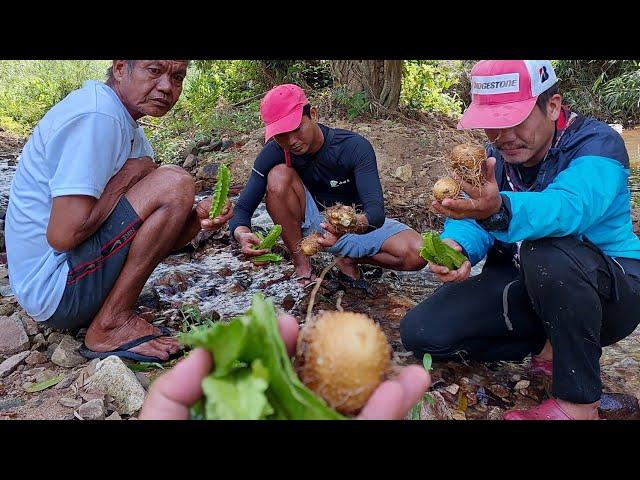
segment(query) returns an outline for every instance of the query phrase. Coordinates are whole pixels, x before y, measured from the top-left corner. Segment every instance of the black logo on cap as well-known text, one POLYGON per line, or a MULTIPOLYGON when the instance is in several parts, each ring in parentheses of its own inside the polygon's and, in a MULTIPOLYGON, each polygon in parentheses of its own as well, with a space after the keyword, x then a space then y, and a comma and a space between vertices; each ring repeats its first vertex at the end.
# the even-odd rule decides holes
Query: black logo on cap
POLYGON ((547 71, 546 66, 544 66, 539 69, 539 73, 541 81, 541 83, 544 83, 549 78, 549 74, 547 71))

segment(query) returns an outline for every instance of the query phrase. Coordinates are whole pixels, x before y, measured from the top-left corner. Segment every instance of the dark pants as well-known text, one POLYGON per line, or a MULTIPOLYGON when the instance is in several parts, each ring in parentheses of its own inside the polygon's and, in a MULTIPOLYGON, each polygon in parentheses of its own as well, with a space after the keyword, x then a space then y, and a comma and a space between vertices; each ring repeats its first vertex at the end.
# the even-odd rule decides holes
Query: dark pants
POLYGON ((631 334, 640 321, 640 261, 617 258, 617 263, 592 244, 568 237, 524 241, 520 251, 520 269, 508 261, 488 258, 481 274, 460 283, 445 284, 430 297, 408 312, 400 326, 401 337, 405 347, 419 357, 427 353, 440 360, 467 358, 483 361, 521 360, 531 353, 539 353, 548 337, 553 348, 553 395, 560 399, 576 403, 593 403, 601 397, 601 386, 599 360, 602 347, 616 342, 631 334))
POLYGON ((69 270, 66 287, 61 302, 51 318, 44 323, 52 328, 65 329, 88 327, 101 307, 120 274, 126 260, 131 243, 143 221, 123 194, 108 218, 94 234, 74 249, 66 253, 69 270))

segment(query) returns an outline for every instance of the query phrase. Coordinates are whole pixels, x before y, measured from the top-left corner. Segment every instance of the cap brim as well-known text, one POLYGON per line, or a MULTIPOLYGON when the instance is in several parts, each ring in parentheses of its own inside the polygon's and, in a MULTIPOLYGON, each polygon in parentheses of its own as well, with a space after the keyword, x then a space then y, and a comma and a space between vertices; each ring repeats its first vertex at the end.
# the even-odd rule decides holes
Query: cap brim
POLYGON ((269 140, 272 137, 279 134, 289 132, 298 128, 302 119, 303 105, 299 105, 292 113, 266 126, 265 131, 265 142, 269 140))
POLYGON ((526 100, 504 104, 485 104, 481 105, 472 103, 464 113, 457 125, 457 129, 500 129, 513 127, 521 123, 528 117, 536 103, 537 97, 526 100))

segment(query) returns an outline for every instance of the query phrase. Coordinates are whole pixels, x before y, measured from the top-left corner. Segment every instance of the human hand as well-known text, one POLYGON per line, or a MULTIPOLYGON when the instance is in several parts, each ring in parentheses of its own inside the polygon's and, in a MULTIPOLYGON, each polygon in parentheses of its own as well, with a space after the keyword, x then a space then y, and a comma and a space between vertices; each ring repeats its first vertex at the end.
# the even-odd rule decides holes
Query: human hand
MULTIPOLYGON (((471 265, 468 260, 463 263, 459 269, 455 270, 449 270, 447 267, 428 262, 428 267, 430 271, 434 273, 441 282, 460 282, 469 278, 471 270, 471 265)), ((443 239, 443 243, 447 244, 459 252, 461 252, 462 248, 458 243, 451 239, 443 239)))
POLYGON ((457 219, 471 218, 478 220, 485 219, 499 211, 502 204, 502 198, 499 193, 499 188, 495 178, 495 165, 496 161, 493 156, 486 160, 485 169, 484 182, 480 187, 476 187, 461 179, 453 173, 456 182, 460 183, 462 189, 470 198, 446 198, 441 201, 434 200, 432 203, 433 210, 450 218, 457 219))
MULTIPOLYGON (((139 418, 149 420, 185 420, 189 418, 189 409, 203 394, 201 386, 202 380, 211 372, 212 360, 208 352, 200 347, 192 351, 187 358, 181 360, 168 372, 153 382, 143 405, 139 418)), ((379 419, 403 419, 412 406, 420 400, 430 384, 430 375, 419 365, 412 365, 403 368, 396 379, 383 382, 373 393, 357 418, 370 420, 379 419)), ((278 319, 279 329, 289 355, 294 356, 299 328, 296 319, 290 315, 280 315, 278 319)))
POLYGON ((196 209, 196 213, 200 223, 201 229, 207 231, 216 231, 223 227, 226 222, 233 216, 233 210, 231 202, 228 199, 220 214, 213 219, 209 219, 209 213, 211 206, 211 199, 209 196, 197 204, 196 209))

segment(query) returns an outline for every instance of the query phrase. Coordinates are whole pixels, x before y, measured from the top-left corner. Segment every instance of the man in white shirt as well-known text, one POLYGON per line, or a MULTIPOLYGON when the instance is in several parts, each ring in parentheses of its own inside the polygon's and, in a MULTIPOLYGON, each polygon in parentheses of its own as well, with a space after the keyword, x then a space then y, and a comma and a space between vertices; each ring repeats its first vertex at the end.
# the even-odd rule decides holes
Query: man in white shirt
POLYGON ((136 120, 146 115, 161 117, 173 107, 180 95, 188 64, 187 60, 113 60, 106 83, 88 81, 57 104, 39 122, 23 150, 11 187, 6 220, 6 242, 11 287, 21 305, 33 319, 58 329, 88 327, 81 354, 90 358, 103 358, 111 354, 140 361, 164 361, 179 355, 179 344, 167 329, 159 329, 135 314, 136 301, 147 279, 158 264, 173 250, 185 245, 201 230, 218 230, 232 214, 229 207, 216 219, 208 220, 209 198, 194 207, 195 189, 192 177, 178 166, 157 166, 153 160, 153 150, 136 120))

